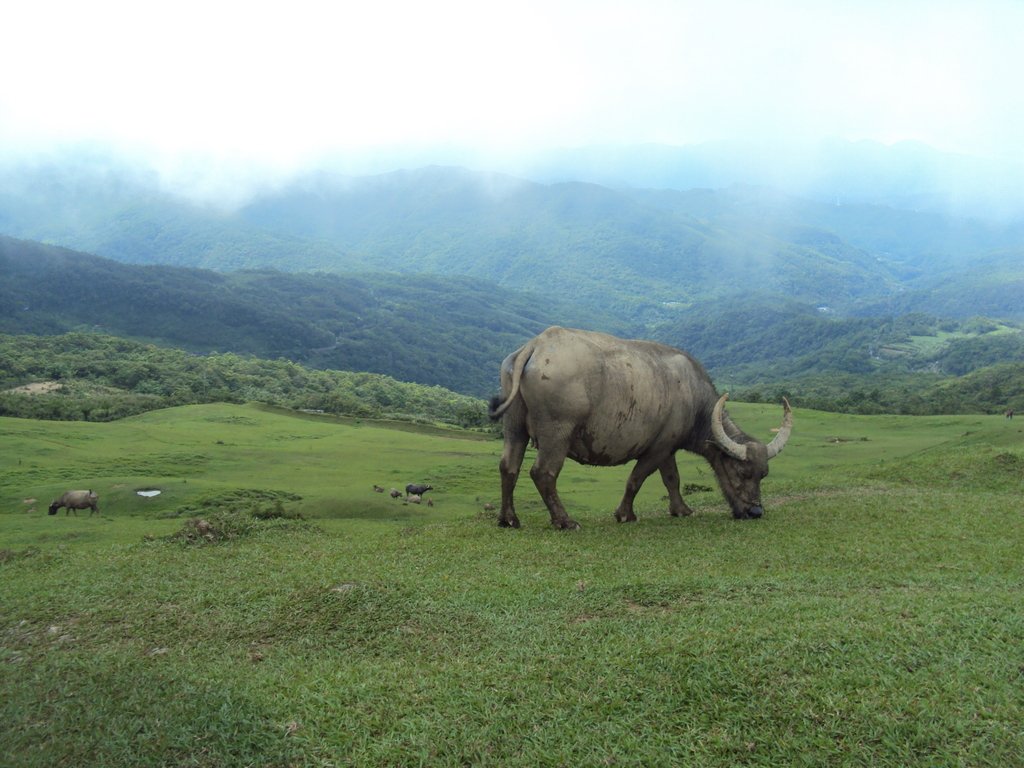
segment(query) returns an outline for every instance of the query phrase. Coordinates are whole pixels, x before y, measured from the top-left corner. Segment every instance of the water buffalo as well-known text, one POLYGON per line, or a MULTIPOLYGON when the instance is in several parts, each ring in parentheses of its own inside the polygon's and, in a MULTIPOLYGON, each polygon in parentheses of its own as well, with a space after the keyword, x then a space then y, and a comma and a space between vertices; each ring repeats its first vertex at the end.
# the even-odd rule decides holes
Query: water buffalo
POLYGON ((530 474, 550 513, 552 524, 563 529, 580 527, 567 515, 555 486, 566 457, 585 465, 612 466, 636 460, 614 517, 621 522, 636 520, 632 503, 644 480, 657 469, 669 493, 669 512, 674 516, 693 514, 680 495, 675 452, 681 449, 701 455, 710 463, 735 518, 761 518, 760 482, 768 473, 768 462, 782 451, 792 430, 792 410, 785 398, 782 426, 768 445, 744 434, 723 410, 727 395, 719 396, 702 365, 685 352, 656 343, 621 339, 601 333, 551 327, 505 358, 501 366, 501 395, 492 399, 488 415, 493 419, 503 418, 504 448, 500 463, 502 499, 498 522, 503 527, 520 527, 514 508, 513 494, 528 442, 534 441, 538 453, 530 474))
POLYGON ((414 495, 421 496, 431 489, 432 491, 432 486, 425 484, 407 484, 405 488, 407 496, 414 495))
POLYGON ((71 510, 75 510, 76 516, 78 509, 90 508, 90 517, 94 513, 98 513, 98 496, 93 490, 75 490, 65 492, 49 506, 48 515, 55 515, 59 508, 64 507, 66 516, 71 510))

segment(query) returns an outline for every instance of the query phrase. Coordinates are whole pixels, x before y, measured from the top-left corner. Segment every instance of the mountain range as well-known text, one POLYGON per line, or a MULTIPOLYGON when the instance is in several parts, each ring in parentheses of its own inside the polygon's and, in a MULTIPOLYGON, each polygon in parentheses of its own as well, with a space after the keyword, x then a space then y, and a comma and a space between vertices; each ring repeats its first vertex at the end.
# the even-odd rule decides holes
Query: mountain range
MULTIPOLYGON (((736 380, 759 381, 758 366, 775 376, 832 370, 866 375, 891 360, 877 350, 902 340, 922 315, 930 332, 959 333, 951 342, 985 333, 961 333, 977 315, 996 320, 986 332, 1017 339, 1024 310, 1024 218, 955 216, 937 206, 897 207, 893 181, 874 200, 852 182, 846 196, 798 195, 761 185, 676 189, 576 181, 544 181, 455 167, 431 166, 353 177, 321 169, 254 190, 241 204, 226 208, 176 195, 162 188, 156 175, 100 157, 72 162, 0 163, 0 330, 9 333, 54 333, 83 327, 200 351, 227 350, 292 359, 316 366, 372 371, 481 396, 494 389, 497 360, 542 327, 554 322, 658 339, 689 349, 736 380)), ((904 359, 934 370, 938 353, 929 347, 927 360, 915 353, 904 359)), ((603 168, 616 165, 610 152, 603 168)))

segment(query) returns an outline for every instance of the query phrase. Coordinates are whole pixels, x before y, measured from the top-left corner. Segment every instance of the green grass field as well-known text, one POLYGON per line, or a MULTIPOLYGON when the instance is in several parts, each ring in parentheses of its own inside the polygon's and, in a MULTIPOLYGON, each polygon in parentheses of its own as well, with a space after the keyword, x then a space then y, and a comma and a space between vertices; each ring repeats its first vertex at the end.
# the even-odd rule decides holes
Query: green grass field
MULTIPOLYGON (((629 468, 594 469, 568 463, 560 482, 563 499, 582 531, 557 532, 525 475, 517 497, 522 530, 500 530, 482 504, 498 502, 500 441, 475 434, 300 415, 247 406, 210 405, 166 410, 107 424, 0 420, 0 766, 792 766, 1020 766, 1024 752, 1024 423, 993 417, 856 417, 797 410, 794 435, 763 486, 766 515, 759 521, 733 521, 717 488, 688 495, 694 517, 671 519, 656 475, 637 497, 638 523, 619 525, 611 518, 629 468), (46 515, 49 501, 67 488, 92 488, 100 494, 101 515, 46 515), (403 488, 407 482, 430 482, 434 507, 405 505, 372 487, 403 488), (212 543, 195 531, 197 516, 228 536, 212 543)), ((747 431, 766 439, 782 413, 778 406, 734 404, 731 413, 747 431)), ((690 456, 680 460, 684 483, 715 487, 709 467, 690 456)))

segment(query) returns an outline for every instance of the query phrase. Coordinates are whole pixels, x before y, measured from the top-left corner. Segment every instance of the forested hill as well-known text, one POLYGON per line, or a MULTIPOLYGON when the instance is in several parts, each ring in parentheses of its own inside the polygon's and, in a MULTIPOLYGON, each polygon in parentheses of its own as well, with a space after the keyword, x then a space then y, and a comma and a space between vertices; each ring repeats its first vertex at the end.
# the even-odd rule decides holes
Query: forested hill
POLYGON ((56 336, 0 335, 0 415, 43 419, 109 421, 155 409, 199 403, 228 402, 243 403, 252 402, 329 414, 446 424, 463 427, 491 429, 484 401, 439 388, 402 382, 377 374, 338 371, 315 371, 285 360, 271 361, 231 354, 191 355, 183 351, 142 344, 103 334, 73 333, 56 336))
POLYGON ((52 246, 0 237, 0 332, 12 334, 56 334, 71 330, 99 331, 199 352, 228 351, 301 362, 314 367, 382 373, 403 381, 435 385, 480 397, 493 394, 497 386, 497 363, 526 339, 553 323, 626 332, 623 322, 549 298, 542 300, 470 278, 379 274, 295 274, 264 270, 226 273, 155 265, 129 265, 52 246))
MULTIPOLYGON (((809 306, 760 294, 743 304, 711 301, 692 308, 677 308, 644 328, 554 299, 540 299, 470 279, 401 275, 292 274, 269 271, 216 272, 175 267, 130 265, 50 246, 0 237, 0 333, 52 335, 70 331, 100 332, 199 352, 232 352, 295 361, 317 368, 371 372, 485 398, 496 391, 498 363, 506 354, 547 325, 557 323, 658 340, 690 351, 703 361, 722 388, 735 388, 753 397, 766 393, 800 395, 805 403, 856 410, 916 408, 920 413, 936 406, 921 393, 948 379, 1002 364, 1024 361, 1024 335, 1016 325, 980 319, 962 321, 923 314, 849 319, 809 306)), ((974 407, 999 410, 1003 397, 1016 397, 1011 368, 984 379, 986 391, 968 396, 974 407)), ((946 398, 942 407, 955 410, 956 404, 946 398)))

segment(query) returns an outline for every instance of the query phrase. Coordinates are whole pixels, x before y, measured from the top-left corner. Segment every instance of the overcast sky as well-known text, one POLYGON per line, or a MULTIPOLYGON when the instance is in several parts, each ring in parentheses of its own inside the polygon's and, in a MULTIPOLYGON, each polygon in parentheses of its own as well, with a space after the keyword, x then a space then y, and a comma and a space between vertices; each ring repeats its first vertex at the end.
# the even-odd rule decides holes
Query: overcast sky
POLYGON ((283 166, 309 161, 323 152, 408 144, 469 146, 488 151, 642 142, 681 144, 736 138, 805 141, 827 136, 881 141, 920 140, 944 150, 1024 160, 1024 1, 795 0, 619 0, 520 0, 498 3, 485 0, 336 0, 332 2, 146 2, 26 0, 5 5, 0 36, 0 145, 5 153, 45 149, 70 141, 94 140, 141 152, 212 154, 228 161, 283 166))

